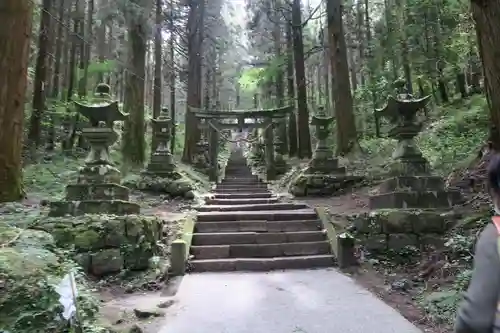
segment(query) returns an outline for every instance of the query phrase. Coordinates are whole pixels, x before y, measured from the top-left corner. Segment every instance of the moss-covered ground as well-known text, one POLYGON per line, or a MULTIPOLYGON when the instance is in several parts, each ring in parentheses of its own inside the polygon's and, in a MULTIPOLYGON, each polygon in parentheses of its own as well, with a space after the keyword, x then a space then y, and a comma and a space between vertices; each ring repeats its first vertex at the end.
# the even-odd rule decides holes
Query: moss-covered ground
MULTIPOLYGON (((130 200, 139 203, 141 207, 141 216, 124 218, 116 216, 91 215, 79 217, 48 218, 48 202, 64 199, 65 186, 76 181, 78 167, 84 163, 83 159, 56 154, 49 159, 25 166, 24 177, 26 196, 25 201, 0 205, 0 331, 21 333, 46 332, 68 332, 68 323, 60 318, 61 308, 54 288, 68 271, 76 272, 79 293, 78 304, 80 316, 85 326, 85 333, 104 332, 127 332, 137 330, 134 323, 141 320, 135 314, 126 320, 115 320, 113 316, 99 314, 109 301, 115 302, 125 295, 140 291, 153 292, 162 288, 168 280, 169 244, 178 236, 193 201, 164 195, 155 195, 132 190, 130 200), (134 238, 133 244, 143 244, 132 249, 121 246, 116 250, 131 261, 129 268, 125 265, 118 272, 97 279, 87 273, 86 260, 81 258, 96 246, 109 251, 111 245, 120 243, 125 237, 134 238), (133 224, 138 226, 139 234, 131 235, 133 224), (147 254, 145 262, 134 254, 147 254)), ((199 195, 209 190, 210 185, 205 176, 191 168, 178 163, 184 181, 193 189, 195 203, 199 195)), ((131 178, 138 177, 138 172, 128 172, 127 177, 131 178)), ((111 264, 102 258, 105 265, 111 264)))

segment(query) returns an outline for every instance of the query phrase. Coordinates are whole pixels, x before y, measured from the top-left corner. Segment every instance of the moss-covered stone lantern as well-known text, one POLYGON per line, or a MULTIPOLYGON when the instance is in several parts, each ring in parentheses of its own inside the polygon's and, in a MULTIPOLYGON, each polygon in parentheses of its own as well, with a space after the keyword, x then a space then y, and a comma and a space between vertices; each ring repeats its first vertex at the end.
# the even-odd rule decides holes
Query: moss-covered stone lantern
POLYGON ((173 157, 170 151, 169 145, 171 138, 172 121, 166 109, 162 109, 159 116, 151 120, 152 121, 152 125, 154 140, 158 146, 155 151, 151 156, 151 160, 148 166, 147 171, 159 177, 168 177, 175 168, 175 164, 173 160, 173 157))
POLYGON ((316 113, 312 118, 310 124, 316 127, 317 144, 313 156, 308 165, 292 182, 290 186, 289 191, 296 196, 321 195, 332 195, 362 180, 362 177, 353 175, 347 175, 345 167, 340 167, 338 160, 334 155, 333 151, 328 144, 328 138, 331 132, 330 127, 334 119, 332 116, 327 115, 323 107, 319 107, 316 113))
POLYGON ((118 135, 113 129, 113 122, 126 120, 128 115, 121 112, 116 101, 111 101, 107 85, 101 84, 96 91, 96 95, 102 97, 97 103, 85 104, 75 101, 76 111, 87 118, 92 126, 82 130, 82 135, 90 145, 90 150, 85 161, 85 165, 79 169, 77 183, 68 185, 66 189, 66 196, 65 201, 51 203, 51 216, 80 215, 89 213, 130 214, 140 213, 139 205, 128 201, 129 197, 129 192, 127 188, 120 185, 121 177, 120 171, 114 166, 110 159, 109 148, 117 139, 118 135))

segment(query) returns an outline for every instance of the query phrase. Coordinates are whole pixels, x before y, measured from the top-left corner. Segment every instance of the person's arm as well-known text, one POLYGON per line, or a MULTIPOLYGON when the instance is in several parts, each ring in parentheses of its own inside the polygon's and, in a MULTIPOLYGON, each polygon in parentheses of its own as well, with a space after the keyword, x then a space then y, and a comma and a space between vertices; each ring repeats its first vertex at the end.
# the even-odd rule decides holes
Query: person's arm
POLYGON ((474 258, 474 264, 472 277, 467 291, 459 311, 455 326, 455 333, 491 333, 493 327, 497 310, 498 298, 500 290, 500 258, 498 252, 498 233, 493 223, 486 227, 481 234, 477 243, 474 258))

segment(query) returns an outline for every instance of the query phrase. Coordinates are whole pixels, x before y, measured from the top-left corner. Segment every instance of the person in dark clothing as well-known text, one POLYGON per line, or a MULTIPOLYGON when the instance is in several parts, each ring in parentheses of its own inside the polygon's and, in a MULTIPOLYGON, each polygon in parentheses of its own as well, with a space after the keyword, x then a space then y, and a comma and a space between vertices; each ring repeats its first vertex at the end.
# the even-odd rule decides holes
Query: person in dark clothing
POLYGON ((488 168, 488 183, 491 197, 494 205, 495 213, 491 223, 482 231, 476 245, 473 266, 473 271, 471 280, 469 286, 459 310, 455 325, 455 333, 500 333, 500 258, 499 254, 500 220, 500 155, 495 155, 492 159, 488 168))

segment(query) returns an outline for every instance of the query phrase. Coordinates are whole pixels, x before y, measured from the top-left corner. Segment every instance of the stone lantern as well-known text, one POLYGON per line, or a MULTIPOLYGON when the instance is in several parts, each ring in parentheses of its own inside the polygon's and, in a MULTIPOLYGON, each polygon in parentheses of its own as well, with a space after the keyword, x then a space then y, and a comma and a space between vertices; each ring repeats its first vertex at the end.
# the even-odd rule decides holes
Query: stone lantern
POLYGON ((151 160, 146 171, 160 177, 168 177, 175 168, 175 164, 173 160, 173 157, 170 151, 169 145, 171 138, 172 120, 169 116, 167 109, 163 108, 158 117, 152 120, 152 126, 154 139, 153 141, 157 143, 157 148, 151 156, 151 160))
POLYGON ((85 161, 85 165, 79 169, 77 184, 71 184, 66 187, 66 196, 65 201, 51 203, 51 216, 74 215, 106 213, 119 215, 140 213, 140 206, 129 201, 129 189, 120 185, 121 177, 120 172, 112 163, 109 153, 109 148, 119 137, 113 129, 114 121, 123 121, 127 119, 128 115, 121 112, 116 101, 111 101, 108 86, 101 83, 96 90, 96 95, 102 99, 93 104, 84 104, 75 102, 77 112, 88 119, 92 126, 82 129, 82 136, 90 144, 90 151, 85 161))
MULTIPOLYGON (((120 112, 117 101, 106 100, 110 95, 106 93, 101 93, 100 97, 105 96, 99 103, 93 104, 83 104, 75 102, 76 108, 78 112, 89 120, 91 127, 82 129, 82 135, 90 145, 90 151, 86 160, 86 167, 79 171, 83 182, 86 177, 88 182, 93 182, 94 180, 103 181, 110 177, 114 182, 119 183, 120 173, 113 165, 110 159, 109 152, 109 147, 117 140, 118 136, 113 127, 115 121, 123 121, 127 119, 128 115, 120 112), (100 169, 97 173, 92 166, 100 166, 100 169)), ((104 88, 104 86, 97 86, 99 87, 104 88)))
POLYGON ((417 112, 424 109, 430 97, 428 96, 418 99, 410 99, 402 100, 389 97, 387 105, 383 108, 376 111, 376 117, 377 123, 380 116, 388 119, 392 126, 387 136, 398 141, 396 149, 393 154, 393 158, 401 163, 402 168, 401 172, 406 175, 411 174, 426 174, 428 171, 428 164, 415 142, 415 137, 419 134, 422 129, 422 123, 416 120, 417 112))
POLYGON ((415 99, 410 96, 401 94, 396 97, 389 97, 386 107, 376 111, 377 124, 380 116, 387 118, 392 126, 387 136, 398 141, 392 157, 396 160, 392 167, 392 175, 381 183, 376 191, 369 198, 369 207, 371 211, 364 216, 360 215, 353 225, 353 230, 358 238, 365 241, 365 248, 368 253, 386 253, 391 250, 397 253, 410 247, 415 248, 434 248, 443 246, 442 235, 454 225, 456 217, 452 207, 462 201, 460 191, 446 188, 444 180, 440 176, 432 175, 428 163, 417 146, 414 139, 422 129, 422 123, 418 121, 417 116, 418 112, 424 109, 430 97, 415 99))
POLYGON ((334 170, 338 169, 338 161, 334 156, 332 149, 329 146, 327 140, 331 131, 330 127, 334 119, 333 117, 326 114, 324 107, 319 107, 316 113, 312 118, 310 124, 315 126, 316 128, 317 143, 313 155, 311 162, 310 160, 309 168, 311 172, 330 174, 334 170))
MULTIPOLYGON (((285 174, 288 170, 288 166, 282 152, 283 152, 283 146, 284 142, 281 138, 281 133, 277 133, 274 137, 274 161, 277 175, 285 174)), ((273 125, 279 132, 282 121, 283 120, 279 119, 277 121, 273 123, 273 125)))
POLYGON ((293 181, 290 187, 290 192, 296 196, 318 195, 322 196, 335 194, 348 188, 361 181, 363 177, 356 175, 347 175, 345 167, 339 165, 339 161, 335 156, 327 141, 331 131, 330 127, 334 119, 332 116, 327 115, 323 107, 319 107, 316 113, 312 118, 310 124, 316 126, 316 131, 317 143, 312 158, 309 162, 308 167, 303 170, 301 174, 293 181))

